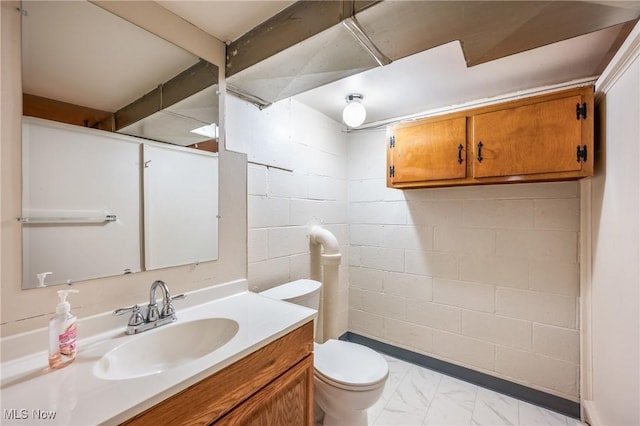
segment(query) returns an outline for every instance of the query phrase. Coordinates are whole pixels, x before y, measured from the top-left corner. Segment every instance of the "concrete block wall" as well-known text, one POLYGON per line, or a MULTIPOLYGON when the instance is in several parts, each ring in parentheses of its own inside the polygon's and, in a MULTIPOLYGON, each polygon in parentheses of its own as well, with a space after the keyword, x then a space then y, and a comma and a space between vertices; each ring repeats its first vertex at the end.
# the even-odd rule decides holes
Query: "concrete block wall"
POLYGON ((330 314, 339 317, 339 335, 347 331, 348 299, 348 255, 346 134, 340 124, 296 101, 286 100, 277 103, 262 111, 239 99, 228 96, 228 109, 237 117, 251 118, 245 122, 231 123, 227 130, 230 138, 237 138, 235 144, 244 146, 248 156, 248 278, 251 291, 260 291, 288 281, 310 277, 310 254, 307 228, 310 223, 320 224, 333 233, 341 244, 342 262, 340 267, 339 304, 330 307, 330 314))
POLYGON ((230 96, 227 107, 235 116, 250 117, 249 123, 229 123, 228 135, 246 148, 248 159, 248 274, 251 290, 259 291, 290 280, 309 277, 309 243, 306 233, 309 222, 319 222, 337 236, 343 255, 340 276, 339 304, 330 313, 339 317, 342 331, 350 331, 577 401, 579 352, 578 315, 579 270, 578 257, 579 195, 577 182, 520 184, 409 190, 404 191, 385 188, 385 130, 344 134, 342 125, 293 100, 282 101, 263 111, 230 96))
POLYGON ((579 334, 578 328, 579 266, 578 262, 579 192, 578 182, 541 183, 405 190, 388 189, 385 185, 385 130, 350 134, 348 144, 348 167, 350 254, 349 327, 350 331, 577 401, 578 395, 579 334))

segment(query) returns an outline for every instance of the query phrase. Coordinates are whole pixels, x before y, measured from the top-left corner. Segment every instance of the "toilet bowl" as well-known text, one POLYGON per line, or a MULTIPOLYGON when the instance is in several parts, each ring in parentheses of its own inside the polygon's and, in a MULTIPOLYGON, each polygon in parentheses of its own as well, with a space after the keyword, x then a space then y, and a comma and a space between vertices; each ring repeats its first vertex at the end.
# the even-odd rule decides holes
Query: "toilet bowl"
POLYGON ((367 409, 376 403, 382 394, 388 374, 388 366, 386 360, 380 355, 371 349, 358 344, 331 339, 323 344, 314 344, 314 372, 315 398, 318 405, 324 412, 324 426, 343 425, 368 425, 367 409))
MULTIPOLYGON (((314 343, 314 401, 324 413, 324 426, 338 425, 361 426, 368 425, 367 409, 374 405, 381 396, 388 376, 388 366, 386 360, 378 353, 367 347, 354 343, 331 339, 322 344, 314 343)), ((262 292, 261 295, 309 307, 317 310, 319 306, 319 296, 321 284, 317 281, 304 279, 287 283, 262 292)))

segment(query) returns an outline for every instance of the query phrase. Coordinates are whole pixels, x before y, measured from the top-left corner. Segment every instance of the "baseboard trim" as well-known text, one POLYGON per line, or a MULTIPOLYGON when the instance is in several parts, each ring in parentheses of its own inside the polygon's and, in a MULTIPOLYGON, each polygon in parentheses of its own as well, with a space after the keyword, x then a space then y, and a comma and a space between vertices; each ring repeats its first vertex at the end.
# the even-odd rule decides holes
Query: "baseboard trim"
POLYGON ((598 412, 594 400, 582 400, 583 405, 585 417, 585 422, 592 426, 600 426, 605 424, 601 419, 598 412))
POLYGON ((377 351, 391 356, 471 383, 530 403, 562 414, 580 420, 580 404, 576 402, 532 388, 457 365, 422 354, 417 353, 350 332, 346 332, 339 339, 364 345, 377 351))

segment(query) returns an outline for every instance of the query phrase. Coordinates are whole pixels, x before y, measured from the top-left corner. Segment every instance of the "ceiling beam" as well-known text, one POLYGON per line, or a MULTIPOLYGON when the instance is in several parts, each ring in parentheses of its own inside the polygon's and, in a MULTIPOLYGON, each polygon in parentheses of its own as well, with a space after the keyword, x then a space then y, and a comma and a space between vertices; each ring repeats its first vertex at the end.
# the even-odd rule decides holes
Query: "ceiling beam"
POLYGON ((303 0, 295 3, 256 27, 228 45, 226 51, 226 77, 229 77, 257 63, 305 40, 337 24, 363 10, 379 2, 379 0, 339 0, 307 1, 303 0))

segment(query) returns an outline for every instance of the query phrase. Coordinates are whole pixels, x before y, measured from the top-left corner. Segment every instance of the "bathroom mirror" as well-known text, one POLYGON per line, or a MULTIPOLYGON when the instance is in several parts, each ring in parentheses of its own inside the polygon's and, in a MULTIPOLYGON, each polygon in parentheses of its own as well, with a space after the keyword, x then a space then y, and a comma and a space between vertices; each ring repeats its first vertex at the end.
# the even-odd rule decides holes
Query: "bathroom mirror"
MULTIPOLYGON (((189 151, 215 157, 215 174, 194 174, 188 185, 209 186, 208 196, 215 194, 215 211, 191 220, 184 213, 198 210, 197 206, 181 205, 180 223, 183 230, 182 235, 197 235, 203 231, 214 250, 207 246, 206 253, 176 253, 176 260, 168 259, 162 263, 141 261, 140 265, 117 273, 126 273, 212 260, 217 259, 217 189, 218 87, 218 67, 87 1, 30 1, 22 3, 22 38, 24 115, 104 131, 109 131, 180 146, 176 149, 164 150, 163 162, 170 168, 172 151, 177 152, 175 163, 182 171, 189 151), (211 221, 214 225, 203 226, 202 220, 211 221)), ((96 278, 117 274, 95 270, 85 270, 80 277, 47 277, 46 284, 51 285, 96 278)), ((153 241, 167 241, 139 231, 138 242, 142 246, 131 250, 137 250, 143 255, 157 251, 153 241)), ((65 256, 63 245, 46 244, 57 249, 39 250, 38 256, 65 256)), ((83 224, 52 224, 64 235, 65 226, 82 235, 83 224)), ((134 201, 138 207, 152 208, 144 198, 144 185, 140 182, 140 197, 134 201)), ((23 275, 23 289, 37 287, 37 278, 23 275)), ((36 262, 23 247, 23 265, 36 262)), ((49 225, 32 223, 23 225, 23 240, 26 230, 49 225)), ((185 183, 167 186, 180 194, 185 183)), ((23 186, 30 182, 23 169, 23 186)), ((78 174, 77 178, 80 182, 86 177, 78 174)), ((171 199, 172 195, 164 193, 163 197, 171 199)), ((99 252, 101 247, 88 247, 99 252)), ((140 218, 141 226, 147 215, 140 218)), ((68 156, 74 153, 59 153, 68 156)))

